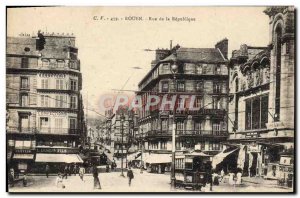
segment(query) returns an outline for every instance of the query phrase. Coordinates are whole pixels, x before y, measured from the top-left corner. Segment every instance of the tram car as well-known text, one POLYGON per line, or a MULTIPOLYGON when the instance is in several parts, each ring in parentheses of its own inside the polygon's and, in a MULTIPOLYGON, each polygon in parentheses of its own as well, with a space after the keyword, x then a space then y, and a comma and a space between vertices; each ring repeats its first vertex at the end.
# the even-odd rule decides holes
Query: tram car
POLYGON ((201 187, 206 185, 206 183, 210 183, 211 181, 212 168, 211 164, 212 160, 212 156, 210 155, 205 154, 202 152, 197 152, 193 152, 175 156, 175 167, 176 187, 178 188, 182 187, 188 189, 201 190, 201 187))

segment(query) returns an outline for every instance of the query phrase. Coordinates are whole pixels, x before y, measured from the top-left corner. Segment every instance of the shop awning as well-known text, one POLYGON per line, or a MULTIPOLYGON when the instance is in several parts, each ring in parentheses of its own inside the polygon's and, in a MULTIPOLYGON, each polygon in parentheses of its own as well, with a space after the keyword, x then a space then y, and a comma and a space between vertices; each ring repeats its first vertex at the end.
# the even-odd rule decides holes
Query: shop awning
POLYGON ((34 156, 34 154, 14 154, 13 159, 26 159, 33 160, 34 156))
POLYGON ((141 156, 141 152, 138 152, 131 154, 127 156, 127 159, 130 160, 136 160, 139 156, 140 154, 141 156))
POLYGON ((202 152, 199 152, 195 151, 190 153, 184 154, 187 156, 198 156, 205 157, 209 157, 212 155, 208 155, 202 152))
POLYGON ((83 161, 79 155, 75 154, 53 154, 43 153, 39 153, 37 154, 36 155, 36 162, 42 162, 59 163, 83 163, 83 161))
POLYGON ((222 162, 225 158, 226 157, 239 149, 240 148, 236 148, 236 149, 226 152, 222 151, 222 152, 214 156, 213 155, 212 164, 212 168, 216 168, 217 165, 222 162))
POLYGON ((109 163, 113 162, 113 154, 111 153, 106 152, 108 151, 104 151, 104 154, 107 156, 108 162, 109 163))
POLYGON ((169 154, 150 154, 148 158, 144 161, 147 163, 153 164, 162 163, 171 163, 171 155, 169 154))

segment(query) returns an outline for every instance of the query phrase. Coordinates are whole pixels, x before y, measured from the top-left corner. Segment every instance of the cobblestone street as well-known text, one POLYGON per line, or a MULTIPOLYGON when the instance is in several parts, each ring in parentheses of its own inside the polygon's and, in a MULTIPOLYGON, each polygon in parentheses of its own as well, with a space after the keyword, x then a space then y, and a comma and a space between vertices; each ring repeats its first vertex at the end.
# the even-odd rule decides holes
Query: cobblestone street
MULTIPOLYGON (((134 178, 130 187, 128 185, 128 179, 120 176, 120 172, 104 173, 100 173, 99 176, 102 188, 101 190, 93 189, 93 177, 90 175, 86 175, 83 182, 80 180, 79 176, 69 176, 68 179, 64 180, 64 183, 66 187, 65 189, 57 188, 55 185, 56 176, 50 176, 48 179, 44 176, 28 176, 29 184, 27 187, 23 187, 21 182, 20 182, 8 191, 13 192, 80 192, 125 192, 172 192, 170 188, 170 176, 168 175, 148 173, 146 171, 142 174, 140 174, 140 170, 134 168, 134 178)), ((213 186, 213 192, 292 192, 292 189, 287 189, 281 188, 276 185, 275 181, 264 180, 264 185, 261 185, 261 183, 245 182, 242 187, 236 187, 221 183, 219 186, 213 186)), ((198 192, 184 189, 177 189, 173 191, 176 192, 198 192)), ((124 173, 126 177, 126 172, 124 172, 124 173)))

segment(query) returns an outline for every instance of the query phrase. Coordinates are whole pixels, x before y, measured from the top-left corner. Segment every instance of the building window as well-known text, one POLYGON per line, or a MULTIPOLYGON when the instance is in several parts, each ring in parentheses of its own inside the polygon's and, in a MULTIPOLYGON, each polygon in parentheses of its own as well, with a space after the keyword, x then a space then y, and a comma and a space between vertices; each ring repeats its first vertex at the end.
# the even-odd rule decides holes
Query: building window
POLYGON ((245 129, 248 130, 264 128, 266 128, 266 124, 268 121, 268 96, 264 95, 266 96, 260 96, 249 99, 246 100, 246 112, 245 117, 246 115, 245 122, 245 129))
POLYGON ((59 90, 63 90, 64 89, 63 84, 64 86, 64 80, 62 79, 56 79, 56 89, 59 90))
POLYGON ((48 89, 48 79, 42 79, 41 81, 42 89, 48 89))
POLYGON ((181 110, 185 108, 185 104, 183 103, 186 101, 181 98, 178 98, 178 108, 177 106, 178 110, 181 110))
POLYGON ((220 109, 221 107, 220 102, 221 104, 221 99, 218 97, 212 97, 212 105, 213 109, 220 109))
POLYGON ((185 90, 185 85, 184 81, 181 81, 177 82, 177 91, 180 92, 184 92, 185 90))
POLYGON ((198 96, 197 96, 195 100, 195 108, 201 108, 202 106, 202 100, 203 102, 202 97, 198 96))
POLYGON ((176 124, 177 128, 177 132, 180 133, 182 133, 184 130, 184 121, 178 121, 176 124))
POLYGON ((21 89, 29 89, 29 82, 28 77, 21 77, 21 89))
POLYGON ((197 66, 197 74, 202 74, 203 72, 203 68, 201 64, 200 64, 198 65, 197 66))
POLYGON ((276 63, 276 68, 275 74, 276 78, 275 82, 276 86, 275 95, 275 111, 276 117, 274 114, 275 121, 279 121, 280 119, 280 101, 281 83, 281 64, 282 42, 281 43, 282 35, 282 30, 280 26, 276 29, 275 37, 276 41, 275 45, 276 63))
POLYGON ((207 67, 208 65, 207 64, 203 64, 202 67, 202 74, 206 74, 207 72, 207 67))
POLYGON ((70 128, 69 126, 70 130, 70 131, 73 135, 76 131, 77 127, 76 119, 74 118, 70 118, 69 122, 70 120, 70 128))
POLYGON ((23 114, 19 116, 19 124, 20 132, 29 132, 29 115, 23 115, 23 114))
POLYGON ((220 126, 220 122, 213 122, 212 127, 213 135, 220 135, 221 127, 220 126))
POLYGON ((29 66, 29 59, 24 57, 21 59, 21 68, 28 68, 29 66))
POLYGON ((221 89, 222 87, 220 82, 214 82, 213 85, 213 93, 221 93, 221 89))
POLYGON ((64 96, 62 95, 56 95, 55 100, 56 100, 55 104, 57 104, 55 106, 59 108, 63 108, 64 106, 64 96))
POLYGON ((162 92, 169 92, 169 82, 165 81, 167 82, 162 82, 162 92))
POLYGON ((197 83, 196 81, 196 90, 197 92, 201 92, 202 93, 203 92, 204 84, 202 81, 198 81, 197 83))
POLYGON ((63 118, 55 118, 55 130, 54 128, 55 132, 55 133, 59 133, 62 132, 63 126, 63 118))
POLYGON ((195 72, 195 65, 191 63, 185 63, 184 65, 185 73, 188 74, 194 74, 195 72))
POLYGON ((20 105, 24 107, 24 106, 28 106, 28 94, 26 93, 22 93, 20 98, 21 100, 20 101, 20 105))
POLYGON ((74 109, 78 108, 77 107, 77 97, 76 96, 72 96, 70 97, 71 101, 70 104, 71 106, 70 107, 74 109))
POLYGON ((47 95, 41 95, 41 106, 44 107, 48 107, 49 105, 48 98, 50 97, 47 95))
POLYGON ((162 74, 168 74, 170 71, 170 67, 168 63, 164 63, 163 65, 162 63, 162 72, 161 70, 162 74))
POLYGON ((49 65, 50 61, 46 59, 43 59, 42 62, 42 66, 45 67, 49 67, 49 65))
POLYGON ((48 132, 49 128, 49 118, 47 117, 40 117, 40 131, 43 133, 48 132))
POLYGON ((18 149, 27 149, 31 148, 31 141, 27 141, 17 140, 15 142, 15 148, 18 149))
POLYGON ((194 127, 196 132, 202 131, 201 130, 201 122, 199 121, 195 121, 194 125, 196 125, 194 127))
POLYGON ((161 149, 166 150, 167 148, 167 142, 163 142, 162 140, 161 145, 161 149))
POLYGON ((77 91, 77 81, 75 80, 70 80, 70 84, 71 90, 76 91, 77 91))
POLYGON ((162 122, 162 130, 168 130, 168 119, 164 119, 160 122, 162 122))
POLYGON ((64 62, 63 60, 57 60, 57 67, 60 68, 64 68, 65 63, 64 62))
POLYGON ((209 143, 209 150, 220 150, 220 143, 210 142, 209 143))
POLYGON ((220 65, 216 65, 215 70, 215 74, 220 75, 221 73, 221 66, 220 65))

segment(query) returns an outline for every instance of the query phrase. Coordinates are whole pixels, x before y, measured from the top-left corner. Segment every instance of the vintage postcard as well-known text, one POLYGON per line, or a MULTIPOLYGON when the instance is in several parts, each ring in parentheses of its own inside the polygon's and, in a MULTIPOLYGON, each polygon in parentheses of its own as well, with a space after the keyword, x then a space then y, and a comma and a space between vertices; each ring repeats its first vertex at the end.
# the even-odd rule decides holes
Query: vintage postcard
POLYGON ((7 7, 6 68, 6 145, 7 191, 11 193, 69 193, 73 192, 90 193, 146 192, 154 193, 291 193, 295 191, 294 143, 295 129, 295 6, 233 7, 78 7, 59 6, 55 7, 7 7))

